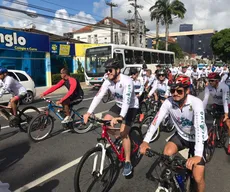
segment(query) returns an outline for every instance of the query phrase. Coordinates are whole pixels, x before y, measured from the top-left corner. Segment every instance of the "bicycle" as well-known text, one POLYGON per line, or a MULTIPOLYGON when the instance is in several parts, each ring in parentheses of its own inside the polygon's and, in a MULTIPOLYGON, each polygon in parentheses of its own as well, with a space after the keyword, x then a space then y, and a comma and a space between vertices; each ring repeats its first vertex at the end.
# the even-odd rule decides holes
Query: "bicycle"
POLYGON ((113 95, 109 89, 108 90, 105 95, 104 95, 102 99, 103 103, 106 103, 112 101, 114 99, 113 95))
MULTIPOLYGON (((125 162, 124 151, 122 144, 121 139, 117 140, 113 143, 107 131, 111 129, 118 129, 116 128, 109 128, 110 124, 110 120, 94 119, 97 122, 102 124, 102 132, 100 138, 97 139, 98 142, 95 147, 86 152, 81 159, 76 169, 74 179, 74 184, 75 192, 89 191, 105 192, 109 191, 114 176, 118 165, 125 162), (101 183, 102 187, 100 189, 95 186, 97 182, 101 183), (81 181, 87 181, 87 185, 83 183, 83 186, 81 186, 81 181), (85 167, 88 169, 86 174, 83 169, 85 167), (111 147, 107 149, 107 143, 109 143, 111 147), (89 160, 90 165, 85 165, 89 160), (84 176, 88 176, 88 178, 84 178, 84 176), (88 187, 84 191, 84 187, 88 187), (92 179, 92 182, 89 180, 92 179)), ((139 153, 139 146, 142 142, 143 138, 139 127, 132 127, 129 134, 131 142, 131 162, 134 168, 138 164, 142 157, 139 153)))
POLYGON ((11 112, 12 108, 8 107, 9 106, 0 105, 0 115, 4 118, 9 122, 9 127, 19 127, 19 129, 23 132, 27 132, 28 126, 31 121, 33 118, 34 113, 39 114, 40 112, 37 108, 32 106, 28 106, 24 108, 21 111, 18 107, 19 107, 19 103, 17 106, 17 117, 16 118, 12 118, 13 116, 11 112))
MULTIPOLYGON (((55 103, 47 98, 43 98, 48 104, 47 108, 44 111, 44 112, 35 117, 30 123, 28 130, 28 135, 31 140, 35 142, 43 140, 50 136, 54 126, 55 117, 51 116, 49 112, 53 112, 56 117, 61 121, 64 120, 65 115, 63 111, 63 107, 55 104, 55 103), (44 131, 46 130, 47 132, 44 131)), ((84 122, 83 117, 82 115, 86 113, 88 109, 86 107, 82 107, 76 110, 72 109, 74 108, 72 107, 80 102, 78 100, 70 105, 71 117, 74 121, 64 124, 62 124, 65 131, 66 130, 72 130, 75 132, 80 134, 88 132, 92 128, 94 124, 90 121, 85 126, 84 122)))
POLYGON ((213 118, 213 122, 212 126, 208 131, 208 139, 207 143, 208 149, 208 157, 206 158, 208 162, 212 159, 216 147, 220 148, 225 147, 226 142, 228 137, 228 130, 227 125, 223 122, 224 112, 222 109, 217 110, 217 105, 213 104, 211 109, 207 109, 207 111, 213 118))
POLYGON ((197 186, 192 174, 192 171, 187 169, 186 166, 186 159, 180 156, 169 156, 162 154, 150 149, 146 149, 146 156, 151 157, 157 156, 157 159, 146 174, 146 178, 150 180, 155 182, 156 180, 158 183, 158 187, 155 192, 195 192, 197 191, 196 186, 197 186), (157 177, 152 174, 153 170, 156 169, 156 165, 159 165, 162 169, 160 176, 161 177, 157 177))

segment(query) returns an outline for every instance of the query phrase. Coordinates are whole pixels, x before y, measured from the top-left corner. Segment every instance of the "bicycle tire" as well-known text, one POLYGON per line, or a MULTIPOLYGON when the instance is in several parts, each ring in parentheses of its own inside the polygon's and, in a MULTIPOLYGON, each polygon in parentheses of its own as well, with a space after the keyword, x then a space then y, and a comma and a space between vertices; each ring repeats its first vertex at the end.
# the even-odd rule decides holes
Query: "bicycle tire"
POLYGON ((36 114, 40 114, 40 112, 37 108, 32 106, 30 106, 23 108, 20 112, 19 110, 19 115, 20 123, 18 125, 19 129, 23 132, 27 132, 28 128, 29 125, 34 116, 33 115, 32 117, 31 110, 37 113, 35 114, 38 115, 36 114), (26 117, 25 118, 25 119, 22 118, 26 117), (27 111, 29 112, 26 112, 27 111))
POLYGON ((147 113, 148 111, 146 102, 141 102, 140 107, 140 113, 148 114, 147 113))
POLYGON ((74 111, 75 113, 77 112, 80 116, 80 117, 76 114, 74 116, 72 124, 73 131, 77 133, 82 134, 87 132, 93 128, 94 124, 92 120, 88 120, 88 122, 89 123, 85 124, 84 125, 83 116, 86 112, 87 114, 88 108, 84 107, 82 107, 74 111))
POLYGON ((103 103, 106 103, 110 101, 111 99, 111 93, 109 89, 103 97, 102 100, 103 103))
POLYGON ((206 157, 205 158, 207 162, 210 162, 214 154, 216 146, 216 134, 215 129, 213 126, 210 130, 209 128, 208 135, 207 146, 205 150, 206 150, 205 153, 206 157))
POLYGON ((143 136, 141 131, 138 125, 133 125, 130 130, 129 135, 131 143, 131 162, 133 167, 134 167, 139 163, 142 158, 143 154, 142 156, 139 152, 139 146, 142 144, 143 140, 143 136), (138 146, 138 148, 134 151, 136 147, 135 144, 139 145, 138 146))
POLYGON ((49 137, 53 129, 54 125, 54 120, 52 116, 48 114, 48 115, 44 113, 43 113, 33 118, 33 119, 30 123, 28 130, 28 132, 27 132, 29 137, 32 141, 36 142, 44 140, 49 137), (51 125, 50 129, 48 131, 44 136, 40 137, 34 137, 32 134, 32 132, 36 129, 42 131, 43 131, 47 128, 43 126, 48 126, 46 125, 51 125), (39 129, 36 128, 40 127, 39 128, 39 129), (43 125, 42 127, 40 126, 43 125))
POLYGON ((191 174, 188 174, 186 177, 185 184, 184 182, 185 188, 185 192, 196 192, 197 190, 196 183, 194 179, 191 174))
MULTIPOLYGON (((101 190, 101 192, 106 192, 107 192, 113 179, 113 175, 115 170, 115 163, 113 158, 111 154, 112 153, 108 151, 110 150, 106 150, 106 155, 109 159, 111 164, 109 166, 107 170, 105 171, 103 169, 103 173, 105 173, 105 175, 99 176, 99 172, 94 172, 92 176, 93 177, 97 177, 92 181, 95 182, 94 180, 99 181, 99 179, 103 179, 102 182, 105 181, 107 181, 107 183, 102 185, 104 185, 104 188, 101 190), (107 171, 111 171, 110 172, 108 175, 108 179, 107 180, 103 180, 106 178, 104 178, 108 172, 107 171)), ((103 148, 99 147, 94 147, 85 153, 83 157, 81 159, 76 169, 74 177, 74 186, 75 192, 82 192, 80 185, 81 172, 83 167, 84 167, 84 164, 88 158, 92 157, 96 152, 101 152, 103 148)), ((87 186, 91 187, 90 191, 89 189, 85 190, 85 191, 89 192, 91 191, 93 192, 94 190, 92 188, 92 183, 87 182, 87 186)), ((100 190, 95 190, 98 192, 100 192, 100 191, 100 190)), ((89 172, 92 173, 92 171, 89 172)), ((93 167, 92 165, 91 167, 93 167)))

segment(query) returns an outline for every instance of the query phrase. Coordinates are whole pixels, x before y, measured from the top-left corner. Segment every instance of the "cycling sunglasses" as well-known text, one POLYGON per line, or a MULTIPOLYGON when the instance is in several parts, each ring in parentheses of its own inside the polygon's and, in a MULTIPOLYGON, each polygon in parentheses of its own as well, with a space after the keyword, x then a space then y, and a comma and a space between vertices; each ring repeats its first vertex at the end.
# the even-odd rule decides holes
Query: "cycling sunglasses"
POLYGON ((214 79, 210 79, 209 82, 215 82, 217 80, 214 79))
POLYGON ((105 73, 109 73, 108 72, 112 73, 112 68, 108 69, 105 69, 105 73))
POLYGON ((165 75, 161 74, 157 76, 161 77, 159 76, 165 77, 165 75))
POLYGON ((183 89, 170 89, 170 93, 173 94, 176 92, 180 95, 182 95, 184 91, 183 89))

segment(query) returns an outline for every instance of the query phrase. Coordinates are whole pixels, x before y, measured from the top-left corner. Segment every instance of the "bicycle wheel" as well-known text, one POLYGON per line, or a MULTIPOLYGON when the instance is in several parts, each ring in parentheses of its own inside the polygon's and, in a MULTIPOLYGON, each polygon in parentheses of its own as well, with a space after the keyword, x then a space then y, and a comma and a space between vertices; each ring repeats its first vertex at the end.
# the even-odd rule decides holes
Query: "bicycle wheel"
POLYGON ((228 135, 228 128, 224 126, 226 126, 224 123, 223 127, 219 127, 218 132, 219 130, 220 139, 220 143, 221 147, 225 147, 226 141, 227 143, 228 135))
POLYGON ((147 108, 147 104, 145 102, 141 102, 139 109, 140 107, 140 113, 147 114, 148 110, 147 108))
POLYGON ((190 172, 186 177, 185 184, 184 182, 185 188, 185 192, 196 192, 197 190, 197 186, 195 181, 190 172))
POLYGON ((102 148, 100 147, 94 147, 85 154, 81 159, 76 169, 74 177, 74 186, 75 192, 107 192, 109 188, 112 181, 115 169, 115 163, 110 152, 107 149, 104 161, 104 168, 102 172, 102 176, 100 173, 100 169, 102 157, 102 148))
POLYGON ((213 126, 208 132, 208 134, 207 147, 205 148, 206 152, 205 150, 206 157, 205 157, 207 162, 211 161, 212 158, 215 151, 216 145, 216 134, 215 129, 213 126))
POLYGON ((165 120, 164 121, 165 125, 164 123, 163 128, 164 131, 170 133, 168 132, 172 132, 175 128, 175 127, 172 121, 171 120, 170 116, 167 116, 165 120))
POLYGON ((73 131, 77 133, 81 133, 79 134, 85 133, 92 129, 92 128, 94 125, 93 121, 91 120, 89 120, 87 124, 84 124, 83 117, 84 114, 87 113, 88 109, 89 108, 83 107, 81 108, 80 108, 74 111, 74 116, 72 124, 73 128, 73 131))
POLYGON ((102 99, 103 103, 108 103, 106 102, 110 101, 111 97, 110 99, 111 95, 111 93, 109 89, 102 99))
POLYGON ((138 125, 133 125, 131 128, 129 135, 131 143, 131 162, 133 167, 135 167, 140 161, 142 157, 142 156, 139 152, 139 147, 143 141, 143 138, 142 133, 138 125))
POLYGON ((35 142, 43 140, 47 138, 51 133, 53 129, 54 125, 54 121, 52 116, 42 113, 44 114, 39 114, 38 116, 33 118, 33 119, 30 123, 28 130, 28 135, 31 140, 35 142))
POLYGON ((39 114, 40 114, 40 112, 37 108, 32 106, 30 106, 23 108, 20 112, 19 110, 19 115, 20 123, 18 125, 19 129, 23 132, 27 132, 28 127, 32 119, 39 114))

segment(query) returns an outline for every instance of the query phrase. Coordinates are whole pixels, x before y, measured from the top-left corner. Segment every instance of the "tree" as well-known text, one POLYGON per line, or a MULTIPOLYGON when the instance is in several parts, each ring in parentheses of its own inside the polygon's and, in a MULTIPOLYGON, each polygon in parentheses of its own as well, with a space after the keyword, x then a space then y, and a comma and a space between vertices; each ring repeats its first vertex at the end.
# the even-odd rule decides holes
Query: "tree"
MULTIPOLYGON (((184 58, 184 55, 182 50, 178 43, 171 43, 170 45, 169 43, 168 50, 175 53, 175 57, 178 59, 180 59, 184 58)), ((162 41, 160 41, 159 46, 159 50, 165 50, 165 43, 162 41)))
POLYGON ((155 4, 149 9, 153 12, 150 13, 153 14, 153 18, 151 14, 151 19, 159 19, 158 21, 161 21, 161 25, 165 25, 165 38, 166 36, 165 47, 167 51, 168 49, 168 43, 169 29, 169 25, 173 23, 173 20, 172 15, 176 16, 175 17, 183 19, 186 12, 186 8, 185 8, 183 3, 179 0, 173 0, 171 3, 170 0, 157 0, 155 4), (155 15, 156 17, 156 18, 154 17, 155 15))
POLYGON ((230 62, 230 28, 228 28, 220 31, 214 34, 211 39, 211 47, 215 55, 219 57, 222 61, 226 62, 230 62))

